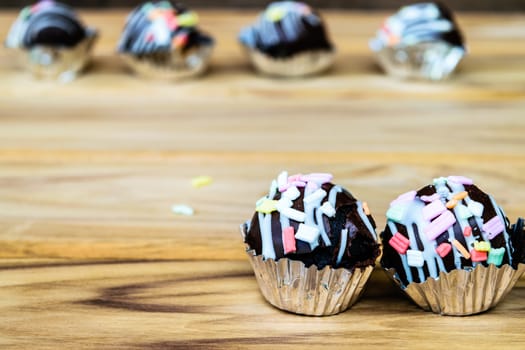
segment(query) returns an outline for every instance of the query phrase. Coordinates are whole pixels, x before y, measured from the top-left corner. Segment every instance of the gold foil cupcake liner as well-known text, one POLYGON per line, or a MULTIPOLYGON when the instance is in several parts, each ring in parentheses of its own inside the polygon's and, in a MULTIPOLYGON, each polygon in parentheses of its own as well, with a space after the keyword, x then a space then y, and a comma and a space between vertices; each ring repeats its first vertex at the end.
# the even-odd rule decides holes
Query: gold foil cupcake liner
POLYGON ((46 79, 57 80, 65 83, 74 80, 77 76, 86 66, 90 59, 90 54, 98 35, 96 31, 88 29, 86 38, 73 47, 58 47, 43 45, 37 45, 29 49, 21 48, 15 48, 22 57, 26 67, 33 75, 36 79, 46 79))
MULTIPOLYGON (((493 307, 508 294, 525 271, 525 264, 519 264, 517 270, 508 265, 504 265, 500 267, 491 264, 487 267, 479 265, 470 270, 459 269, 446 273, 442 271, 437 279, 429 278, 421 283, 411 283, 403 290, 416 304, 425 310, 443 315, 460 316, 465 316, 483 312, 493 307)), ((395 269, 385 269, 386 273, 401 287, 400 281, 395 277, 395 269)))
POLYGON ((195 47, 183 53, 177 50, 174 50, 169 52, 146 55, 141 57, 128 53, 122 53, 121 57, 130 69, 139 75, 146 78, 173 80, 179 80, 194 77, 202 74, 207 70, 211 54, 213 50, 213 44, 204 44, 195 47))
MULTIPOLYGON (((316 266, 306 267, 303 262, 282 258, 277 261, 270 259, 266 260, 260 255, 255 255, 255 250, 246 250, 261 292, 268 302, 279 309, 299 314, 315 316, 324 316, 337 314, 351 307, 359 299, 370 276, 374 267, 370 266, 362 269, 356 268, 353 272, 344 268, 335 269, 328 266, 319 271, 316 266)), ((241 232, 244 238, 246 230, 246 225, 241 225, 241 232)))
POLYGON ((300 77, 318 74, 328 69, 333 64, 335 55, 334 51, 326 50, 315 50, 302 53, 296 54, 289 58, 274 58, 259 51, 251 49, 246 49, 248 55, 256 69, 261 73, 272 76, 281 77, 300 77))

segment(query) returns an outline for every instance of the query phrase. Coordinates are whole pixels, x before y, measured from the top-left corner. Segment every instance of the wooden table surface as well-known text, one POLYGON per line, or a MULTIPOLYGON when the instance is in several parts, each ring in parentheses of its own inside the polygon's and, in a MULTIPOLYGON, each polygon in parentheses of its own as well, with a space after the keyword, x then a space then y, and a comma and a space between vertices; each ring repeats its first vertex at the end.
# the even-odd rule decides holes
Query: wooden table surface
MULTIPOLYGON (((375 65, 366 45, 385 13, 325 12, 338 52, 336 67, 324 76, 301 80, 274 80, 254 75, 234 38, 238 30, 255 16, 253 12, 200 11, 202 27, 214 33, 218 43, 208 76, 176 84, 142 80, 125 72, 114 51, 126 11, 96 12, 82 12, 85 21, 101 30, 93 65, 87 74, 68 86, 32 80, 26 73, 15 70, 7 50, 0 50, 0 349, 63 349, 178 348, 207 349, 248 348, 323 348, 327 345, 359 349, 392 349, 449 347, 467 349, 524 349, 525 285, 524 278, 498 307, 484 314, 466 318, 444 317, 421 311, 396 290, 381 271, 375 271, 361 301, 344 314, 322 318, 298 316, 279 311, 265 302, 259 293, 237 228, 252 215, 255 200, 265 193, 272 178, 284 168, 292 172, 328 171, 334 173, 335 180, 369 203, 380 229, 384 227, 387 204, 399 193, 422 186, 440 175, 463 174, 473 178, 503 206, 512 221, 525 211, 525 14, 497 15, 459 14, 471 50, 454 79, 442 83, 404 82, 384 76, 375 65), (192 217, 175 216, 169 208, 176 203, 188 204, 196 210, 192 217), (191 178, 201 175, 213 176, 212 185, 198 189, 191 187, 191 178)), ((15 12, 1 12, 0 37, 4 38, 15 12)))

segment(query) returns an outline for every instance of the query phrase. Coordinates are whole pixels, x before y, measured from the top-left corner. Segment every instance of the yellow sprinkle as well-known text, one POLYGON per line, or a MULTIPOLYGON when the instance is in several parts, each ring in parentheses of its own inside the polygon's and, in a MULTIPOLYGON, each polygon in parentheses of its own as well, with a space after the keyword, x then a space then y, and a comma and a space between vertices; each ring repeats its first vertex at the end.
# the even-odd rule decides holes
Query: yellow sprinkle
POLYGON ((474 244, 474 248, 476 251, 483 252, 487 252, 491 250, 490 242, 483 241, 479 242, 477 240, 474 244))
POLYGON ((273 200, 265 199, 261 201, 260 201, 256 208, 256 211, 259 212, 266 214, 268 214, 272 212, 277 210, 276 207, 277 200, 273 200))
POLYGON ((453 199, 451 200, 446 203, 446 207, 449 209, 451 209, 455 207, 458 203, 459 202, 455 199, 453 199))
POLYGON ((367 202, 363 202, 362 205, 365 215, 370 215, 371 213, 368 205, 367 202))
POLYGON ((184 27, 193 27, 197 25, 198 23, 198 17, 196 13, 194 12, 187 12, 177 16, 177 24, 184 27))
POLYGON ((461 192, 460 192, 454 195, 453 198, 454 199, 460 201, 458 200, 462 200, 468 196, 468 192, 464 191, 463 191, 461 192))
POLYGON ((208 176, 200 176, 193 178, 191 182, 193 187, 196 188, 200 188, 211 184, 213 180, 212 177, 208 176))
POLYGON ((285 10, 275 7, 270 9, 269 9, 267 13, 266 14, 267 19, 271 20, 269 21, 275 22, 279 21, 284 17, 286 13, 285 10))
POLYGON ((453 240, 452 243, 465 259, 469 259, 471 255, 470 254, 461 243, 457 240, 453 240))

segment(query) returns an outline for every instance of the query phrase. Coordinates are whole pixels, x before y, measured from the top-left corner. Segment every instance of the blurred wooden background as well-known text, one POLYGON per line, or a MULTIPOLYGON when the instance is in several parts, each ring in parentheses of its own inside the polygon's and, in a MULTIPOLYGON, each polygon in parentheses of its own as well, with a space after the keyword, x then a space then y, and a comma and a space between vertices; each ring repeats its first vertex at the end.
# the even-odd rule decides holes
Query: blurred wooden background
MULTIPOLYGON (((523 0, 445 0, 440 1, 454 10, 471 11, 488 11, 492 12, 513 11, 525 11, 525 1, 523 0)), ((306 2, 313 6, 321 8, 369 9, 395 9, 406 4, 425 1, 395 0, 310 0, 306 2)), ((259 8, 263 7, 271 1, 269 0, 224 0, 219 2, 211 0, 186 0, 181 2, 191 7, 230 8, 259 8)), ((107 7, 133 7, 145 1, 129 0, 80 0, 76 1, 62 1, 78 7, 92 7, 96 8, 107 7)), ((30 1, 2 0, 0 3, 0 7, 19 7, 33 3, 37 0, 30 1)))

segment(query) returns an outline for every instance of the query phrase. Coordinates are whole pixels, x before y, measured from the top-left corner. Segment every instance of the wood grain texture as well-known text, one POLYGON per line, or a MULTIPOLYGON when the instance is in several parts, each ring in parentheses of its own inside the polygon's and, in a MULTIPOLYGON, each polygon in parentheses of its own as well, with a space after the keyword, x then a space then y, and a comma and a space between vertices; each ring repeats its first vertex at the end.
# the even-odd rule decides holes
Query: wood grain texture
MULTIPOLYGON (((174 84, 142 80, 125 72, 114 51, 125 13, 86 13, 86 21, 102 30, 91 71, 72 84, 63 85, 34 81, 24 72, 13 70, 8 51, 0 51, 0 213, 0 257, 8 258, 199 259, 244 259, 237 226, 252 215, 254 201, 267 189, 269 181, 283 168, 293 171, 334 171, 337 181, 370 203, 380 227, 384 225, 383 215, 390 200, 403 191, 422 186, 436 176, 454 173, 468 174, 497 198, 512 219, 525 212, 524 172, 525 88, 525 47, 514 43, 525 36, 525 16, 460 16, 471 52, 458 75, 451 81, 435 84, 399 81, 384 76, 374 65, 366 43, 382 19, 382 15, 329 12, 325 13, 339 50, 336 67, 327 75, 305 80, 273 80, 254 75, 234 38, 239 28, 253 19, 255 12, 203 11, 200 22, 215 34, 218 44, 211 73, 201 79, 174 84), (197 210, 195 217, 175 217, 169 210, 174 203, 187 203, 197 210), (214 176, 214 185, 197 191, 190 186, 191 177, 204 174, 214 176)), ((0 14, 0 37, 4 36, 15 13, 0 14)))
MULTIPOLYGON (((453 80, 435 84, 400 81, 384 76, 374 64, 366 43, 386 14, 325 11, 338 51, 336 66, 327 75, 303 80, 276 80, 255 76, 236 41, 236 32, 255 17, 255 12, 229 11, 201 11, 202 26, 215 34, 218 44, 209 74, 200 79, 177 83, 145 81, 127 73, 113 52, 126 14, 121 11, 84 13, 86 21, 102 31, 91 69, 74 83, 65 85, 34 81, 24 72, 16 70, 9 52, 0 48, 0 347, 8 349, 105 348, 284 348, 338 346, 361 348, 408 348, 415 343, 420 350, 453 344, 466 349, 495 347, 521 348, 525 287, 523 279, 502 305, 487 314, 470 318, 439 317, 420 311, 392 288, 380 272, 375 273, 368 293, 352 311, 324 319, 295 316, 277 311, 262 300, 250 270, 237 227, 252 215, 255 200, 265 193, 272 178, 284 168, 291 172, 332 171, 337 181, 368 202, 381 230, 388 203, 400 193, 422 186, 438 175, 463 174, 472 177, 486 191, 493 194, 512 220, 525 213, 525 45, 525 15, 460 15, 460 21, 468 39, 470 54, 453 80), (174 216, 169 209, 176 203, 190 204, 197 211, 193 217, 174 216), (210 174, 215 182, 201 189, 191 188, 192 177, 210 174)), ((0 12, 0 37, 4 37, 15 12, 0 12)))
POLYGON ((499 306, 489 312, 468 318, 440 316, 423 311, 408 301, 387 279, 383 272, 375 271, 361 300, 351 309, 339 315, 321 318, 298 316, 280 311, 265 302, 260 294, 248 262, 210 262, 180 261, 149 263, 116 263, 48 262, 21 267, 0 265, 0 287, 0 347, 8 349, 52 349, 56 348, 95 349, 228 349, 236 348, 259 349, 271 348, 292 349, 307 347, 313 349, 339 348, 376 349, 433 349, 452 345, 464 349, 487 349, 501 346, 506 349, 523 349, 522 319, 524 310, 525 281, 521 280, 516 287, 499 306))

